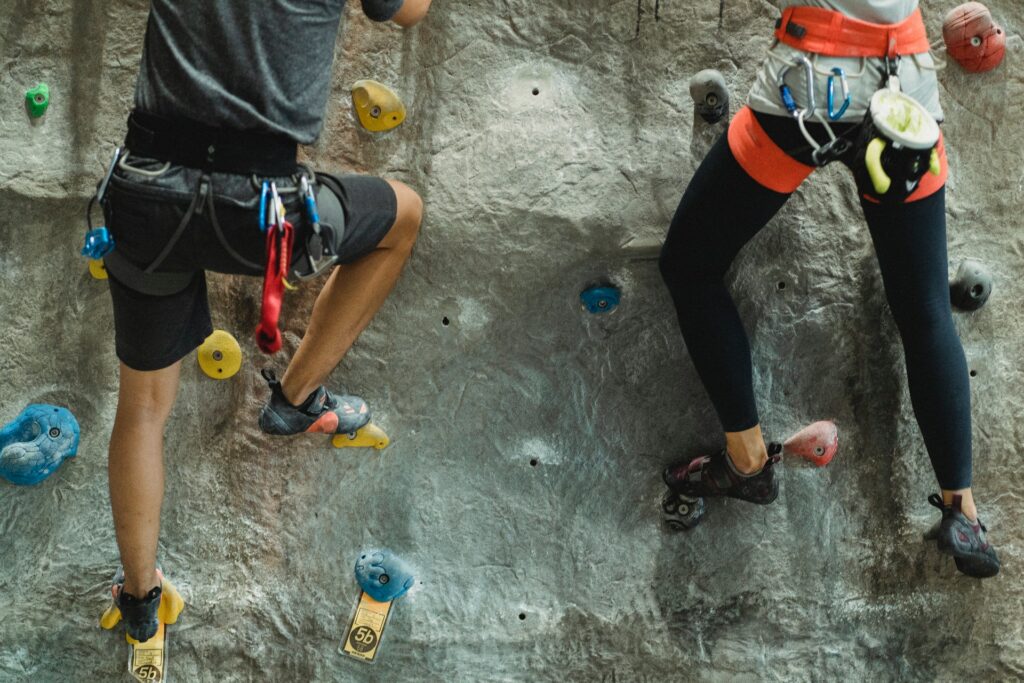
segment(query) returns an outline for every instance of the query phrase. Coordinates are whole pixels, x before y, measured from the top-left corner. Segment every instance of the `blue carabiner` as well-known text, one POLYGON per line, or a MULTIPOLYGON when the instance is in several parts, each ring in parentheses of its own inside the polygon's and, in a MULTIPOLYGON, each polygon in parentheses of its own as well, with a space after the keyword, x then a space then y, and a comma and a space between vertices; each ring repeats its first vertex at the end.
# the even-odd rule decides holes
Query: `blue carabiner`
POLYGON ((827 95, 828 115, 830 120, 837 121, 843 116, 850 104, 851 100, 849 87, 846 75, 844 69, 840 67, 833 67, 827 81, 827 95), (835 84, 834 82, 837 75, 840 79, 843 98, 843 103, 841 107, 837 112, 835 109, 835 84))
POLYGON ((320 218, 318 213, 315 195, 311 186, 307 178, 304 174, 301 178, 301 183, 300 187, 306 207, 314 232, 318 234, 320 231, 320 218))
POLYGON ((267 201, 270 190, 270 185, 269 181, 263 181, 261 188, 259 208, 258 224, 260 231, 265 233, 267 228, 266 214, 267 208, 267 201))

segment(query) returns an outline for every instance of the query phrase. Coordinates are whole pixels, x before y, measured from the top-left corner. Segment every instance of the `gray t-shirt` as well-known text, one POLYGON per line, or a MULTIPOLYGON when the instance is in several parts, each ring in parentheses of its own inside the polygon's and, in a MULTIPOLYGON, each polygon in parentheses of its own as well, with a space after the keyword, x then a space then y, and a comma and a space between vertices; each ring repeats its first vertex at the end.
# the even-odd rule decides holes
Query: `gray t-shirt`
POLYGON ((852 18, 873 23, 884 24, 898 23, 910 15, 918 6, 918 0, 795 0, 793 1, 778 1, 774 3, 781 9, 787 6, 796 5, 820 7, 840 12, 852 18))
MULTIPOLYGON (((884 76, 884 63, 882 59, 868 59, 829 57, 804 53, 814 63, 816 112, 823 117, 827 114, 826 96, 828 77, 833 67, 842 67, 847 75, 851 95, 851 103, 841 121, 857 122, 864 117, 871 97, 880 86, 884 76)), ((853 18, 874 23, 900 23, 918 8, 918 0, 775 0, 775 4, 780 10, 791 5, 814 6, 840 11, 853 18)), ((801 51, 776 41, 769 49, 750 92, 748 103, 754 111, 783 116, 789 116, 780 99, 777 76, 801 51)), ((939 101, 935 62, 930 53, 903 56, 900 67, 900 79, 903 92, 917 100, 938 120, 944 119, 939 101)), ((808 101, 803 69, 794 69, 785 77, 799 106, 806 106, 808 101)))
MULTIPOLYGON (((218 127, 285 134, 300 143, 312 143, 321 131, 329 89, 335 42, 346 0, 152 0, 134 104, 140 110, 167 117, 183 117, 218 127)), ((373 21, 388 21, 401 8, 404 0, 362 0, 363 11, 373 21)))

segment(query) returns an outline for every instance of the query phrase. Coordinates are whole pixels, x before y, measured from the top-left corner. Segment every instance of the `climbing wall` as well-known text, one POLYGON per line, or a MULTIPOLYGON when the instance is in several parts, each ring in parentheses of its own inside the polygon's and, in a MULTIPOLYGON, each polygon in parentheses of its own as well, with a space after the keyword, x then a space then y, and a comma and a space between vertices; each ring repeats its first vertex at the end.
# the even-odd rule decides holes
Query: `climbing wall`
MULTIPOLYGON (((1024 677, 1024 524, 1021 414, 1024 410, 1024 243, 1022 239, 1024 94, 1021 66, 1024 6, 1016 0, 987 0, 1009 37, 1005 64, 989 74, 969 75, 953 64, 939 74, 952 168, 948 200, 951 269, 967 256, 983 260, 995 274, 995 292, 985 309, 955 317, 972 372, 977 496, 1005 570, 984 583, 964 577, 920 537, 936 516, 924 499, 936 486, 910 408, 902 356, 851 180, 840 167, 819 172, 742 254, 728 278, 751 336, 764 428, 777 439, 818 418, 836 419, 842 448, 829 468, 784 467, 780 501, 764 509, 733 502, 712 503, 705 523, 688 533, 669 532, 661 522, 659 470, 673 456, 717 442, 717 423, 683 346, 652 255, 690 176, 722 127, 695 118, 686 82, 703 67, 722 70, 739 106, 767 46, 777 10, 764 0, 624 1, 437 0, 428 22, 410 31, 373 25, 351 6, 342 31, 324 134, 304 155, 322 168, 389 175, 418 188, 427 203, 422 237, 395 293, 331 378, 332 386, 365 396, 393 442, 385 451, 332 449, 324 438, 268 439, 254 422, 266 393, 258 368, 284 368, 303 332, 318 286, 287 296, 284 350, 268 359, 252 343, 261 284, 253 279, 210 276, 214 323, 242 341, 244 368, 227 382, 208 379, 189 356, 166 438, 167 485, 159 560, 189 604, 169 638, 170 673, 178 681, 384 681, 1009 680, 1024 677), (417 585, 395 607, 376 664, 367 665, 338 653, 358 592, 351 565, 366 546, 389 546, 417 568, 417 585), (362 77, 394 86, 409 107, 408 121, 391 133, 374 137, 354 124, 347 88, 362 77), (605 278, 622 288, 622 304, 609 315, 590 315, 579 308, 580 289, 605 278)), ((106 494, 106 450, 118 390, 109 296, 78 255, 86 199, 125 128, 148 6, 143 0, 5 0, 0 6, 0 375, 0 421, 8 422, 30 401, 67 405, 82 423, 80 454, 35 488, 0 486, 0 681, 116 680, 126 675, 123 638, 97 627, 118 558, 106 494), (50 84, 50 111, 37 122, 27 116, 23 94, 41 80, 50 84)), ((953 1, 922 0, 932 37, 953 1)))

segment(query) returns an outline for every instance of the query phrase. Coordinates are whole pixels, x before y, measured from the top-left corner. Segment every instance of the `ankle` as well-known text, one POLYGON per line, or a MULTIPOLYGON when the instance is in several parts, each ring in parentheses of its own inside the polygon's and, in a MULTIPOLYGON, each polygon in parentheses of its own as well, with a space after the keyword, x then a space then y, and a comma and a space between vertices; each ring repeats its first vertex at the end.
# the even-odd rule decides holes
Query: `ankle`
POLYGON ((140 600, 145 599, 153 589, 161 585, 160 579, 154 572, 149 579, 140 581, 130 581, 127 577, 122 587, 122 591, 140 600))
POLYGON ((286 377, 281 380, 280 385, 281 394, 286 401, 293 407, 301 406, 318 387, 309 387, 295 383, 289 383, 286 377))
POLYGON ((747 475, 759 472, 763 469, 768 459, 766 450, 763 454, 752 454, 748 453, 740 454, 735 454, 726 449, 726 454, 733 466, 739 473, 747 475))

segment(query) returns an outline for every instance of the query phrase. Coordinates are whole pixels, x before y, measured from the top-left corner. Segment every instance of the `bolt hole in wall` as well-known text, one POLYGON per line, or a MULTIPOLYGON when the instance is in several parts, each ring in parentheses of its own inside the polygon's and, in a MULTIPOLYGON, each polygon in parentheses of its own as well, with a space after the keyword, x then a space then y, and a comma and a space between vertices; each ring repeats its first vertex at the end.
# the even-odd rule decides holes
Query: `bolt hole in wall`
POLYGON ((540 90, 538 87, 534 87, 532 90, 532 94, 535 96, 539 95, 540 94, 540 90))
POLYGON ((971 377, 975 377, 978 375, 978 371, 974 369, 971 369, 969 373, 971 377))
POLYGON ((526 614, 524 613, 519 613, 518 618, 522 621, 526 619, 526 614))
POLYGON ((446 316, 442 318, 442 325, 445 326, 449 326, 450 324, 450 319, 446 316))
POLYGON ((776 286, 779 291, 784 290, 786 287, 786 283, 783 281, 779 281, 776 286))
POLYGON ((529 461, 530 466, 532 467, 536 467, 538 465, 538 461, 535 457, 529 461))

